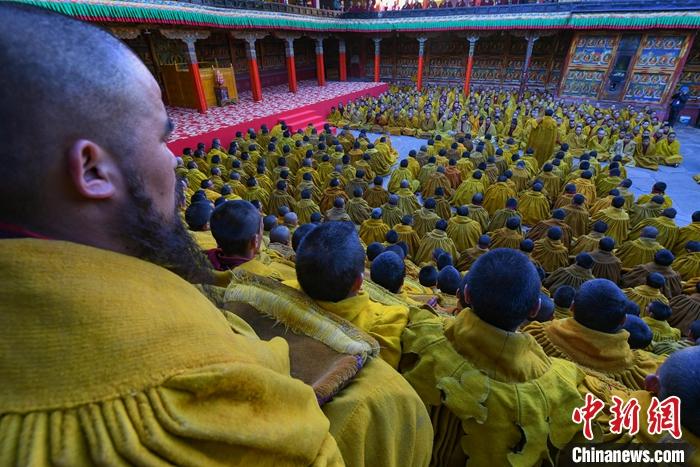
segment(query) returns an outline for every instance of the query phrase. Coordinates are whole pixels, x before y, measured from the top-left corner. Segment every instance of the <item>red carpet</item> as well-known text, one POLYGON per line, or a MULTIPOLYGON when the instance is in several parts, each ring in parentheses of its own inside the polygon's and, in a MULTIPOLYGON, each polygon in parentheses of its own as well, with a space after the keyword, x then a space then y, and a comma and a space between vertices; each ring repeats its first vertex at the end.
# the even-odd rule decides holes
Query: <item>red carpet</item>
POLYGON ((223 145, 227 147, 237 131, 244 131, 250 128, 258 129, 264 123, 270 128, 280 120, 284 120, 293 130, 306 127, 311 122, 319 131, 326 122, 326 118, 331 108, 340 102, 344 103, 367 95, 376 96, 388 90, 388 83, 331 83, 323 89, 305 82, 296 95, 288 93, 286 85, 263 89, 263 101, 255 103, 246 96, 242 96, 238 104, 222 108, 213 108, 203 115, 189 109, 169 108, 168 111, 176 126, 176 130, 171 141, 168 145, 175 155, 181 154, 185 147, 195 148, 198 142, 202 142, 209 146, 214 138, 220 138, 223 145), (280 110, 293 104, 295 108, 280 110), (248 115, 256 117, 245 120, 248 115))

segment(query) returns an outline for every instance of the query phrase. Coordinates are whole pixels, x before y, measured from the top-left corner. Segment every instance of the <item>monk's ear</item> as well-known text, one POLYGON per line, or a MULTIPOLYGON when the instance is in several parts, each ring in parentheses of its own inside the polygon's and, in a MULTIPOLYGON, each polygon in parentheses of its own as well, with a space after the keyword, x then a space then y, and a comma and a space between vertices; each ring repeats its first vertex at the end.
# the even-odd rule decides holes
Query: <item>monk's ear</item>
POLYGON ((540 310, 541 306, 541 296, 540 298, 539 296, 537 301, 528 314, 528 318, 533 319, 537 316, 540 310))
POLYGON ((467 306, 471 306, 471 294, 467 285, 466 284, 462 292, 462 297, 465 305, 467 306))
POLYGON ((117 190, 117 181, 121 173, 113 157, 99 145, 89 140, 81 139, 74 142, 67 152, 67 160, 69 175, 74 187, 81 196, 92 199, 105 199, 113 197, 117 190))
POLYGON ((659 393, 660 387, 660 382, 657 374, 649 374, 645 379, 645 389, 649 392, 655 395, 659 393))

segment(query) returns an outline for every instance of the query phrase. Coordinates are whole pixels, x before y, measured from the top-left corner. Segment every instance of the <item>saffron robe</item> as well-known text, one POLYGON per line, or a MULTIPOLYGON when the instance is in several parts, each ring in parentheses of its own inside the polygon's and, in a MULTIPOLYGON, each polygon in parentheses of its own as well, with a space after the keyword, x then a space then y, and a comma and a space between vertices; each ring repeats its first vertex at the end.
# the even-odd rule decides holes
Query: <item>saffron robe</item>
POLYGON ((450 254, 453 259, 458 257, 458 252, 452 240, 447 236, 446 232, 437 229, 433 229, 424 236, 420 241, 418 250, 414 258, 415 263, 420 266, 433 260, 433 253, 435 249, 439 248, 450 254))

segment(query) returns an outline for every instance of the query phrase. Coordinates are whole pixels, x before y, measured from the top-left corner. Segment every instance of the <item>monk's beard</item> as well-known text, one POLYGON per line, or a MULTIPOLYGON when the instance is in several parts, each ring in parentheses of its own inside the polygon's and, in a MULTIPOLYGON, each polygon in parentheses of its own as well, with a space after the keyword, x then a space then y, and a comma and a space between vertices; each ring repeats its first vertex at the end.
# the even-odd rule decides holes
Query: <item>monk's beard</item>
POLYGON ((154 203, 143 188, 146 184, 138 174, 128 174, 125 179, 131 203, 124 207, 120 228, 126 237, 133 254, 142 259, 166 268, 191 283, 210 283, 212 274, 208 261, 197 244, 189 234, 180 220, 178 207, 184 200, 184 194, 179 179, 176 185, 176 198, 172 214, 168 220, 153 208, 154 203))

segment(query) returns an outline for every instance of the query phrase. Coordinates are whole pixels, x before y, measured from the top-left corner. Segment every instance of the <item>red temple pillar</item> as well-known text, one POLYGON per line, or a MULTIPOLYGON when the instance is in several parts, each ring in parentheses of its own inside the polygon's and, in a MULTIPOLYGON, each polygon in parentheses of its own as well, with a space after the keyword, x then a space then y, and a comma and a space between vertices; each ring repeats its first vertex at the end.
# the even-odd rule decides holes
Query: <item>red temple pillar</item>
POLYGON ((339 81, 347 81, 347 69, 346 48, 345 39, 339 39, 339 81))
POLYGON ((374 44, 375 45, 374 50, 374 77, 373 82, 380 82, 380 48, 381 38, 373 38, 374 44))
POLYGON ((319 37, 315 39, 316 43, 316 49, 315 47, 316 54, 316 58, 317 80, 319 86, 325 86, 325 69, 324 65, 323 44, 323 37, 319 37))
POLYGON ((419 43, 418 65, 416 83, 416 87, 418 91, 422 90, 423 75, 424 61, 424 52, 425 44, 427 40, 427 36, 419 36, 417 39, 419 43))
POLYGON ((262 100, 262 94, 261 85, 257 61, 257 57, 255 45, 256 39, 255 37, 247 37, 245 38, 247 46, 246 51, 249 68, 250 78, 250 83, 253 100, 257 102, 262 100))
POLYGON ((196 40, 201 39, 206 39, 211 34, 207 31, 170 30, 169 30, 165 29, 160 32, 167 38, 177 40, 181 40, 186 44, 187 52, 188 69, 193 78, 194 92, 196 99, 196 108, 201 113, 206 113, 207 109, 207 104, 201 79, 197 56, 195 46, 196 40))
POLYGON ((529 75, 529 67, 533 50, 534 44, 539 38, 539 36, 532 34, 528 34, 525 38, 527 42, 526 56, 521 75, 519 90, 519 96, 522 97, 523 93, 528 81, 529 75))
POLYGON ((284 37, 285 43, 285 51, 286 61, 288 76, 288 80, 289 92, 296 93, 298 88, 297 83, 295 62, 294 53, 294 37, 284 37))
POLYGON ((473 61, 475 49, 475 45, 479 38, 478 36, 468 36, 469 46, 469 50, 467 59, 465 77, 464 90, 464 94, 468 96, 470 94, 471 74, 472 76, 473 61))

